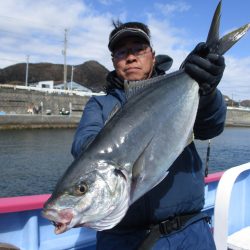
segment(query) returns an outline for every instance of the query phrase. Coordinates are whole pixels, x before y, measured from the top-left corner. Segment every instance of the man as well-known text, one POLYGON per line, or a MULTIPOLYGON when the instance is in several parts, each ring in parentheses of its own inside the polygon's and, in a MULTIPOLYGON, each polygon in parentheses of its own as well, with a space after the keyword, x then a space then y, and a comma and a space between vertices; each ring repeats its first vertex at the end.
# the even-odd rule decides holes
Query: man
MULTIPOLYGON (((204 178, 201 160, 192 141, 184 150, 169 169, 169 173, 163 181, 133 204, 129 209, 126 215, 120 223, 112 229, 97 233, 97 250, 135 250, 156 242, 153 249, 204 249, 211 250, 216 248, 207 222, 207 216, 200 212, 204 204, 204 178), (158 237, 153 237, 154 231, 149 228, 156 229, 158 237)), ((112 59, 115 70, 109 73, 107 77, 107 96, 92 97, 86 105, 72 145, 72 153, 75 158, 89 145, 102 128, 109 117, 120 107, 124 105, 126 101, 123 86, 124 80, 141 80, 151 78, 163 74, 171 66, 172 60, 167 56, 156 56, 151 45, 150 32, 147 26, 141 23, 131 22, 123 24, 118 23, 110 34, 108 46, 112 54, 112 59)), ((208 47, 202 43, 197 45, 193 52, 187 57, 182 66, 186 72, 200 84, 200 99, 198 111, 193 131, 195 138, 205 140, 219 135, 223 130, 226 110, 222 95, 216 87, 221 79, 225 66, 223 57, 210 53, 208 47)), ((162 107, 165 110, 172 107, 162 107)))

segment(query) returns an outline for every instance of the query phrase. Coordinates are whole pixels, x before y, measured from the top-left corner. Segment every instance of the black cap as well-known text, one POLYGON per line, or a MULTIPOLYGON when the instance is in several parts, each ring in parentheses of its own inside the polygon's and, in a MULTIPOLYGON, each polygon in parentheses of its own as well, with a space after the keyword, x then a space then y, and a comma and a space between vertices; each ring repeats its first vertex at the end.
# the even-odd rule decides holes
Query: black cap
MULTIPOLYGON (((126 37, 137 37, 144 40, 147 43, 151 46, 150 37, 151 36, 140 27, 129 27, 126 25, 132 23, 127 23, 127 24, 123 24, 119 29, 112 31, 109 37, 109 42, 108 47, 111 52, 113 52, 114 49, 117 42, 126 37)), ((138 26, 142 25, 146 27, 146 25, 139 23, 140 25, 138 26)), ((138 24, 137 22, 136 24, 138 24)))

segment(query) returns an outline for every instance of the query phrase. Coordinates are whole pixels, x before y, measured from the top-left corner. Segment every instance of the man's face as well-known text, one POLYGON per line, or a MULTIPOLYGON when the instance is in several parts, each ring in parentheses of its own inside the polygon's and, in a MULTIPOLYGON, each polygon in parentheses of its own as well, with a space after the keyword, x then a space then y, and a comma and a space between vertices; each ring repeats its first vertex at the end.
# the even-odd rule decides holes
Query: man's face
POLYGON ((145 44, 146 43, 141 40, 137 38, 129 37, 119 43, 114 50, 112 59, 114 67, 118 76, 119 77, 124 80, 141 80, 149 78, 151 76, 153 68, 155 61, 155 57, 154 53, 149 45, 145 44))

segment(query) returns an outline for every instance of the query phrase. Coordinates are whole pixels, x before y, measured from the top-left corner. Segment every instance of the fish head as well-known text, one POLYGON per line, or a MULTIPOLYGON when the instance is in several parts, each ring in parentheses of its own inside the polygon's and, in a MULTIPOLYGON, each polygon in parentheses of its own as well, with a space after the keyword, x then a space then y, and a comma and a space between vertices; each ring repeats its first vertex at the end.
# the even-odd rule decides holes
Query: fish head
POLYGON ((96 162, 96 167, 91 171, 81 174, 80 170, 72 179, 72 173, 67 175, 67 171, 58 183, 52 195, 45 204, 42 214, 45 218, 49 219, 55 226, 55 233, 58 234, 62 233, 74 227, 80 227, 80 226, 92 228, 99 231, 108 229, 113 227, 124 217, 129 205, 130 192, 129 177, 126 171, 120 169, 114 164, 100 160, 96 162))

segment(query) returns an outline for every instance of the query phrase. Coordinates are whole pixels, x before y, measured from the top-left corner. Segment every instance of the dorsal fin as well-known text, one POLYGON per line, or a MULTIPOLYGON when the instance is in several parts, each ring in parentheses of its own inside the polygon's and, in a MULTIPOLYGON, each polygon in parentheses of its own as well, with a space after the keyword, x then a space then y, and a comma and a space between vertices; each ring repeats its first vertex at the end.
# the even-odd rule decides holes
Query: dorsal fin
POLYGON ((136 81, 126 81, 125 79, 124 86, 125 94, 128 101, 131 97, 132 97, 139 94, 140 93, 150 86, 151 86, 151 82, 149 83, 150 82, 146 80, 136 81))
POLYGON ((166 75, 161 75, 149 79, 137 81, 129 81, 125 80, 124 83, 124 89, 127 100, 128 100, 132 97, 141 93, 146 89, 147 89, 153 86, 153 84, 158 83, 161 79, 162 78, 166 77, 166 75))

